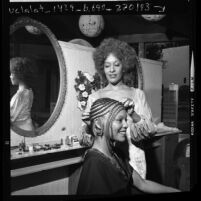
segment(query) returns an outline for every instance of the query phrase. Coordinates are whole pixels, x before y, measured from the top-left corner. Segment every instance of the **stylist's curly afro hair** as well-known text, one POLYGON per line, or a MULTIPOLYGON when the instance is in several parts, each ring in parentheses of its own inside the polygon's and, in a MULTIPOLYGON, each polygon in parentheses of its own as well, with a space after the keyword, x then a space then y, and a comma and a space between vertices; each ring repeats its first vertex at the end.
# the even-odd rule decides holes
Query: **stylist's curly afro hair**
POLYGON ((105 60, 111 53, 115 56, 121 61, 123 68, 123 72, 126 73, 131 72, 133 68, 134 69, 138 62, 137 57, 137 55, 135 49, 126 43, 127 42, 122 41, 112 38, 107 38, 102 41, 99 47, 97 47, 93 54, 93 59, 95 63, 95 67, 98 72, 102 78, 104 83, 105 80, 106 82, 106 77, 104 71, 104 64, 105 60))
POLYGON ((35 67, 35 63, 32 59, 25 57, 14 57, 10 59, 10 72, 14 74, 19 80, 25 83, 28 87, 32 88, 34 85, 35 78, 36 74, 35 67))

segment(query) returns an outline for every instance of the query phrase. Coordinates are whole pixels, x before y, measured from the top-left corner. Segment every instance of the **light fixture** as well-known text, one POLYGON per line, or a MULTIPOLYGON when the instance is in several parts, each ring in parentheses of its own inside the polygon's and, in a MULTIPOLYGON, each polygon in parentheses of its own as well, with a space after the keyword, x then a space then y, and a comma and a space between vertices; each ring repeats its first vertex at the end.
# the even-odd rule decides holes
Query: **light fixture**
POLYGON ((158 21, 162 19, 167 15, 163 14, 159 14, 157 15, 151 14, 153 15, 149 14, 151 15, 141 15, 143 18, 149 21, 154 21, 152 22, 158 21))
POLYGON ((103 15, 81 15, 79 19, 79 27, 81 32, 86 36, 91 37, 95 37, 99 36, 102 31, 104 28, 104 20, 102 16, 103 15))
POLYGON ((35 35, 39 35, 42 34, 42 31, 36 27, 31 25, 26 25, 25 28, 28 32, 35 35))

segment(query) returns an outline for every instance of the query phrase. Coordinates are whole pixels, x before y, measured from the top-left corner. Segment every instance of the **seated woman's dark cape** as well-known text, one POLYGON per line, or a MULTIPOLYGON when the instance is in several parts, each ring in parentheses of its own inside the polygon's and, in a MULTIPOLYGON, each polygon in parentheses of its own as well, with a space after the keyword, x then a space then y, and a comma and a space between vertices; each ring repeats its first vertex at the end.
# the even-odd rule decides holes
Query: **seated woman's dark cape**
MULTIPOLYGON (((142 192, 135 188, 132 184, 132 167, 129 165, 128 160, 122 150, 122 149, 117 148, 121 145, 118 145, 118 147, 115 147, 115 152, 118 156, 120 160, 119 161, 124 168, 122 168, 126 171, 127 177, 127 179, 123 179, 119 178, 120 174, 116 174, 113 172, 119 172, 117 171, 113 171, 116 169, 110 163, 106 163, 107 161, 96 152, 98 151, 93 151, 93 149, 88 149, 90 150, 86 152, 85 162, 81 164, 79 164, 77 168, 70 177, 69 180, 69 195, 72 194, 84 195, 85 194, 93 194, 95 191, 95 194, 99 194, 99 188, 100 190, 100 194, 141 194, 142 192), (103 170, 100 172, 107 172, 108 176, 107 178, 103 177, 100 177, 99 170, 103 170), (108 188, 105 184, 105 180, 110 183, 107 185, 112 187, 109 190, 108 188), (85 190, 82 190, 88 185, 89 185, 87 189, 90 189, 85 192, 85 190), (94 181, 95 183, 94 185, 90 185, 90 181, 94 181), (101 159, 103 163, 98 164, 101 159), (106 164, 101 167, 100 168, 100 164, 106 164), (124 186, 124 188, 119 188, 119 186, 124 186), (94 168, 91 167, 94 166, 94 168), (97 168, 98 165, 98 170, 97 168)), ((126 146, 126 144, 123 145, 126 146)), ((121 148, 123 147, 122 145, 121 148)))

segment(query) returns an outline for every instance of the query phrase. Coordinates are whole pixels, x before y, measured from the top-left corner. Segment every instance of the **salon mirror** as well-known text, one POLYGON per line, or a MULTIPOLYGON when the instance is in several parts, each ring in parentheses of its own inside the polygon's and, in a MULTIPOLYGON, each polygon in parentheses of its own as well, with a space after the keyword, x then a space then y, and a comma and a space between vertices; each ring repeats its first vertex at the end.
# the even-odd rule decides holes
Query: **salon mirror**
MULTIPOLYGON (((34 96, 33 102, 31 110, 31 116, 35 130, 31 131, 24 130, 15 125, 11 125, 11 129, 17 134, 21 136, 28 137, 34 137, 42 135, 46 133, 53 125, 59 116, 65 101, 66 89, 66 69, 62 51, 58 42, 56 38, 49 28, 40 22, 35 20, 28 17, 21 17, 16 20, 10 27, 10 58, 17 57, 25 57, 29 58, 33 61, 34 65, 33 66, 35 74, 34 88, 33 92, 34 96)), ((16 87, 10 84, 10 96, 12 97, 17 91, 16 87)))

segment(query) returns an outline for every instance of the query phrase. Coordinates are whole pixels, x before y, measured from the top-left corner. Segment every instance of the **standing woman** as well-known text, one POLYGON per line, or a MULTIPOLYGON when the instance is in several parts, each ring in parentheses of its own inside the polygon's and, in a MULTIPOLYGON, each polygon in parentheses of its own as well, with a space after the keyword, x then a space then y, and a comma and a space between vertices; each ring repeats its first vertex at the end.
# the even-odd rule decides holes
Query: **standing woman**
POLYGON ((10 102, 10 119, 11 125, 13 125, 21 129, 28 131, 32 131, 35 129, 34 128, 31 117, 31 110, 33 102, 34 95, 32 90, 34 75, 34 69, 33 63, 30 59, 21 57, 10 58, 10 77, 12 85, 16 85, 18 86, 18 90, 17 91, 12 98, 10 102))
MULTIPOLYGON (((117 40, 112 38, 107 38, 109 39, 105 39, 95 51, 93 57, 95 63, 95 67, 99 74, 101 75, 102 81, 107 83, 105 87, 91 94, 89 97, 86 110, 83 114, 83 121, 86 122, 90 111, 91 106, 96 99, 103 98, 111 98, 123 103, 125 108, 127 108, 127 113, 128 115, 127 120, 129 125, 127 131, 127 136, 129 148, 128 153, 129 151, 130 165, 141 175, 142 179, 146 177, 146 163, 144 150, 140 146, 142 140, 148 138, 156 132, 156 125, 152 121, 152 114, 143 91, 137 88, 127 86, 124 82, 128 82, 125 79, 129 72, 133 72, 135 69, 135 65, 138 65, 137 56, 135 50, 125 42, 117 40)), ((90 146, 90 136, 86 134, 88 132, 86 128, 86 124, 83 123, 83 133, 82 135, 81 144, 88 145, 90 146)))

